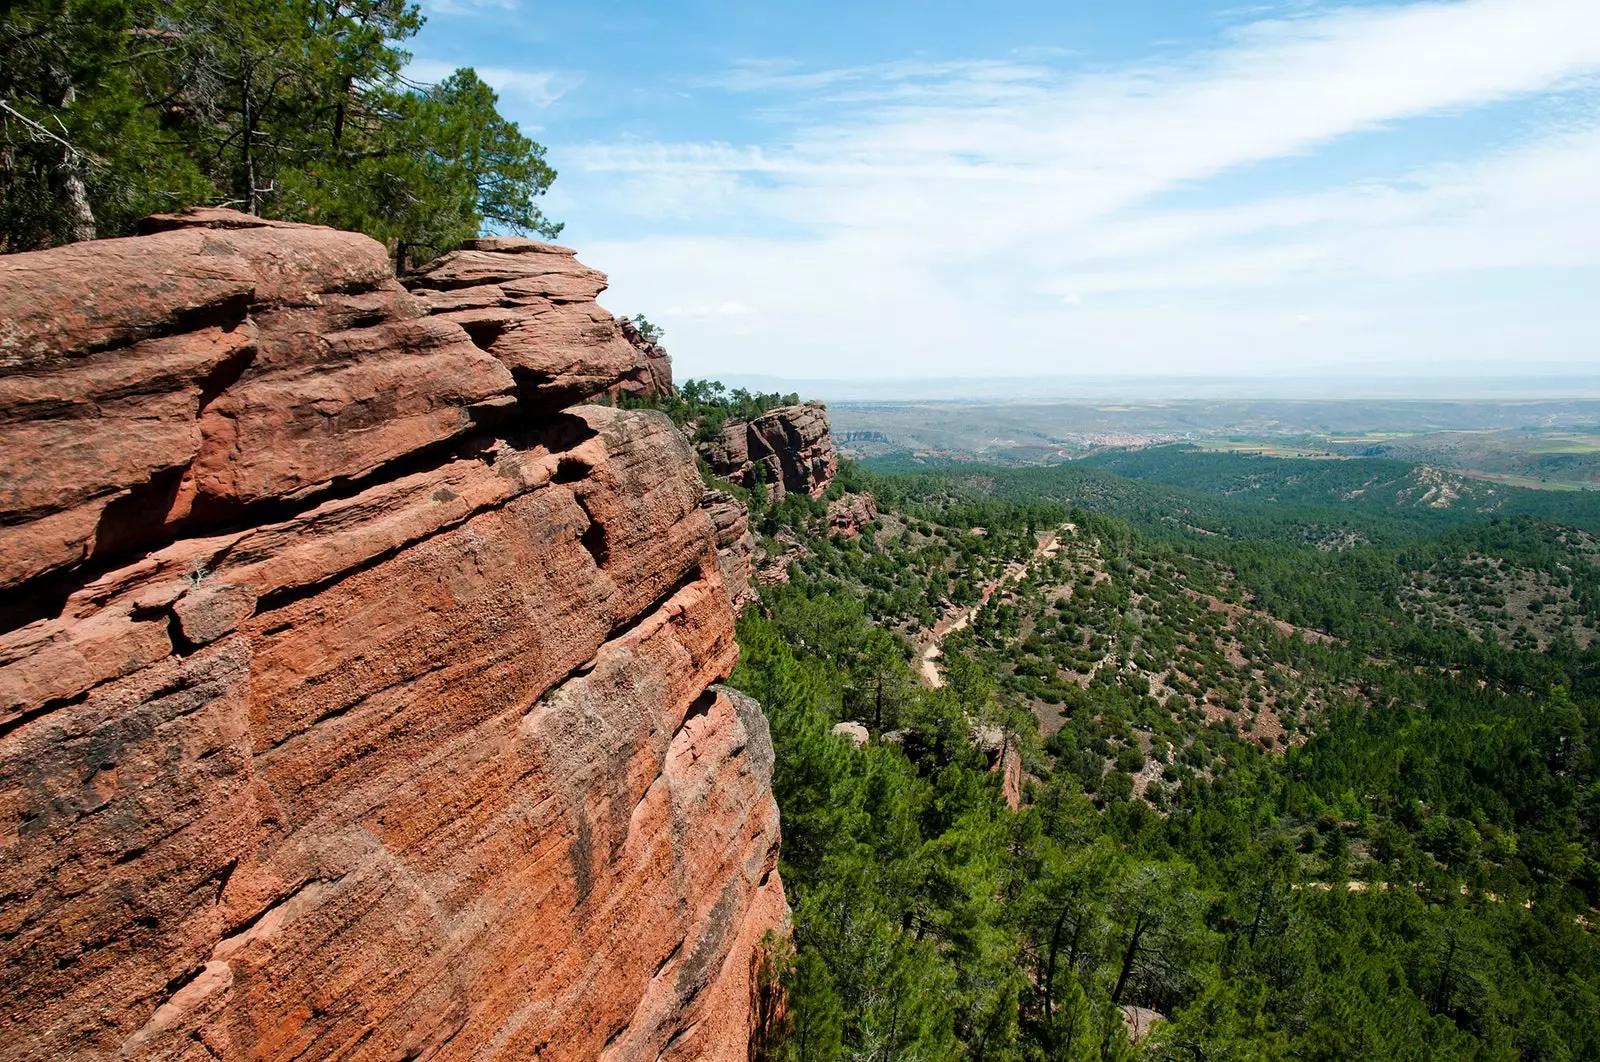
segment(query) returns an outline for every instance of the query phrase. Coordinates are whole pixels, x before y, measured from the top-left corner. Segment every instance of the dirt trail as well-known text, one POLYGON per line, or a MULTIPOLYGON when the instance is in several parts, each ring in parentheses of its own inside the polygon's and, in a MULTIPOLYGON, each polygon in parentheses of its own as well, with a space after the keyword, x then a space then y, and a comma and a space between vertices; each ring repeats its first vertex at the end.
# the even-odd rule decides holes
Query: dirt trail
MULTIPOLYGON (((1043 538, 1026 561, 1014 561, 1007 565, 1001 575, 984 586, 977 604, 947 615, 937 622, 918 645, 919 676, 923 684, 929 688, 940 688, 945 684, 936 662, 940 656, 942 642, 948 634, 966 627, 993 595, 1005 582, 1022 578, 1033 564, 1040 560, 1054 557, 1060 546, 1058 532, 1052 531, 1043 538)), ((1069 524, 1064 526, 1068 533, 1076 533, 1075 525, 1069 524)))

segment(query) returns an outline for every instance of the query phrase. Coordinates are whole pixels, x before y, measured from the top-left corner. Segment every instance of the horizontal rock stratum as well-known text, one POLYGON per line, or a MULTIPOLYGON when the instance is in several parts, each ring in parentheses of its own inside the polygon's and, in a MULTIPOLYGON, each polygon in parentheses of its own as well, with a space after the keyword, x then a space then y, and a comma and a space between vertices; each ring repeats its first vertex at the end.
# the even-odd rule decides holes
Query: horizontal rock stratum
POLYGON ((357 235, 206 209, 149 221, 146 234, 0 259, 0 1059, 745 1059, 751 1030, 751 978, 765 934, 785 924, 768 732, 759 705, 717 684, 734 664, 733 613, 690 444, 659 414, 572 405, 652 369, 595 300, 605 281, 565 249, 525 240, 481 239, 399 284, 379 244, 357 235))

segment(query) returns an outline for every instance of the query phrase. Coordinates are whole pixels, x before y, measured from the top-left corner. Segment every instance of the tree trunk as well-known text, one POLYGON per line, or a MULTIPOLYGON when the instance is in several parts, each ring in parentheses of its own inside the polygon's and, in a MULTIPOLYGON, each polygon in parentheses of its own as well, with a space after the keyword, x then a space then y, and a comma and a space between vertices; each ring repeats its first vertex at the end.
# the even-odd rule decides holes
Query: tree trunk
POLYGON ((1088 916, 1075 923, 1074 933, 1068 947, 1067 964, 1069 970, 1075 971, 1077 960, 1080 954, 1080 942, 1083 931, 1088 922, 1088 916))
MULTIPOLYGON (((61 160, 57 171, 60 183, 60 194, 68 221, 68 242, 88 241, 96 238, 96 226, 83 174, 83 158, 70 144, 53 134, 47 134, 60 143, 63 149, 61 160)), ((63 111, 74 103, 76 98, 76 87, 68 82, 55 109, 63 111)), ((51 71, 66 82, 65 75, 59 71, 51 71)))
POLYGON ((252 215, 259 215, 254 154, 253 150, 256 115, 252 103, 252 79, 251 72, 246 72, 241 93, 243 131, 242 129, 241 159, 246 185, 245 194, 246 212, 252 215))
POLYGON ((1060 934, 1069 910, 1064 904, 1053 929, 1049 948, 1045 980, 1045 1013, 1047 1024, 1053 1024, 1053 985, 1060 934))
POLYGON ((890 1062, 892 1050, 897 1033, 898 1025, 899 996, 896 994, 891 1012, 891 1020, 888 1037, 884 1044, 882 1062, 890 1062))
POLYGON ((1146 928, 1144 913, 1142 911, 1136 919, 1124 957, 1118 979, 1111 995, 1111 1002, 1116 1005, 1120 1005, 1121 997, 1137 956, 1139 941, 1146 928))
POLYGON ((335 109, 334 120, 332 132, 332 144, 335 149, 339 149, 346 120, 347 105, 353 86, 353 79, 347 75, 343 79, 338 102, 335 109))
POLYGON ((1450 939, 1446 957, 1440 971, 1440 975, 1435 990, 1431 1010, 1435 1016, 1442 1014, 1447 1008, 1449 1000, 1450 976, 1452 972, 1453 957, 1457 944, 1456 938, 1452 935, 1450 939))
POLYGON ((63 196, 69 221, 68 232, 70 241, 75 242, 94 240, 96 236, 96 225, 79 161, 69 153, 64 157, 62 165, 63 196))
POLYGON ((1249 937, 1249 946, 1252 952, 1255 946, 1271 879, 1270 875, 1264 877, 1258 897, 1258 902, 1249 937))

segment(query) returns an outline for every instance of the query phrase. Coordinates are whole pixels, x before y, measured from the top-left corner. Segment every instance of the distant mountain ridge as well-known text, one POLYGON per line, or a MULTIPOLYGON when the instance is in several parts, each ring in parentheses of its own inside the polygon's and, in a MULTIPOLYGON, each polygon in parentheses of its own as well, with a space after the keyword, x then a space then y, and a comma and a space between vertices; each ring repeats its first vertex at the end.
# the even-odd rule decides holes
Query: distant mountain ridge
POLYGON ((797 392, 826 402, 1056 402, 1228 400, 1316 400, 1435 401, 1600 400, 1600 374, 1575 372, 1568 366, 1519 367, 1515 373, 1396 375, 1368 372, 1314 374, 1248 375, 1061 375, 944 377, 796 378, 762 374, 713 373, 722 383, 755 391, 797 392))

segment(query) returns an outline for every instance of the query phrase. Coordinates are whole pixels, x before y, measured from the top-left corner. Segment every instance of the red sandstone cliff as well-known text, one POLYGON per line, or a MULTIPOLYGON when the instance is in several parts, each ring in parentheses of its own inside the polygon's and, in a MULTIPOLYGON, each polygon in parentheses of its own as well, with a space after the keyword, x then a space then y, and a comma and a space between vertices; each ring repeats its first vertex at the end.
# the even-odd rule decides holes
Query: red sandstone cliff
POLYGON ((796 492, 821 497, 837 472, 837 458, 824 408, 810 403, 776 408, 751 420, 731 419, 718 436, 698 444, 699 451, 716 475, 745 488, 753 487, 759 476, 775 500, 796 492))
POLYGON ((717 684, 734 662, 733 615, 690 446, 661 415, 570 404, 614 386, 639 368, 639 353, 594 301, 605 281, 563 249, 521 240, 481 239, 400 286, 380 245, 360 236, 203 210, 149 223, 150 235, 0 258, 0 968, 0 1059, 744 1059, 748 1040, 751 966, 762 935, 785 918, 767 728, 758 706, 717 684))
MULTIPOLYGON (((825 410, 819 405, 805 404, 776 408, 753 420, 731 419, 720 434, 695 446, 715 475, 748 489, 762 481, 775 500, 796 492, 819 498, 827 489, 837 470, 837 459, 825 410)), ((708 492, 702 504, 717 529, 719 567, 736 608, 741 610, 756 598, 755 582, 787 582, 787 558, 780 563, 757 564, 755 538, 749 530, 749 513, 743 504, 724 491, 708 492)), ((876 517, 875 507, 863 522, 876 517)))

